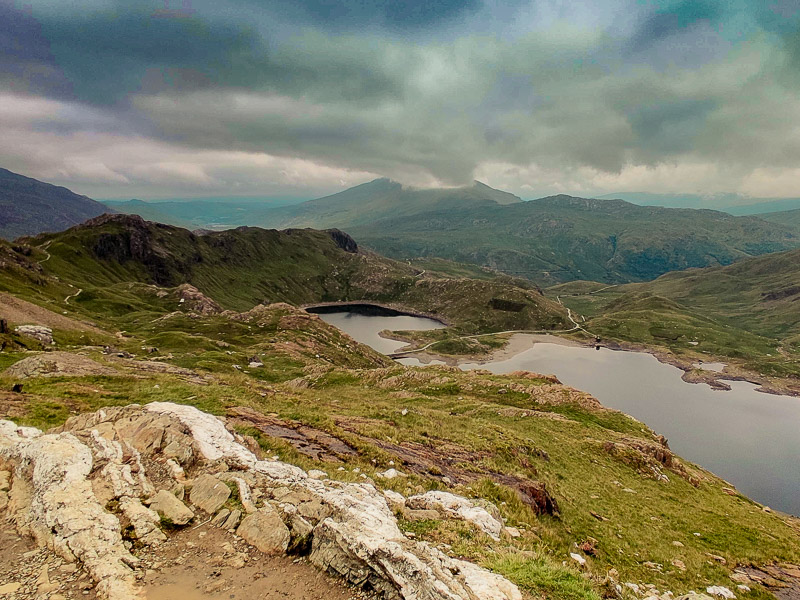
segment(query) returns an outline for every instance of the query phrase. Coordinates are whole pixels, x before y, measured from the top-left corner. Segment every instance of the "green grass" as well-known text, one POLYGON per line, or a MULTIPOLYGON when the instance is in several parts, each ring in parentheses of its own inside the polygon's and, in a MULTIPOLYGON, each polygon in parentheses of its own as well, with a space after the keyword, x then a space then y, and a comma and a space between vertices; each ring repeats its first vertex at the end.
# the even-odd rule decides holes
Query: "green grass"
POLYGON ((800 303, 800 252, 791 251, 743 260, 729 266, 670 273, 651 282, 626 285, 603 289, 601 284, 582 282, 560 285, 548 290, 548 296, 557 297, 577 315, 586 316, 585 327, 601 337, 665 348, 677 355, 695 359, 716 357, 752 372, 778 378, 800 378, 800 303))
MULTIPOLYGON (((546 379, 464 372, 447 367, 405 368, 344 336, 341 332, 291 306, 277 305, 242 315, 193 316, 178 305, 176 290, 147 284, 139 266, 107 264, 86 276, 87 293, 66 307, 71 315, 89 319, 110 333, 124 330, 124 337, 113 336, 114 344, 144 360, 155 359, 202 374, 202 384, 177 374, 135 372, 92 349, 90 358, 118 366, 119 376, 42 378, 25 381, 23 402, 4 402, 0 407, 20 423, 45 428, 62 423, 69 415, 108 406, 165 401, 194 405, 214 415, 225 415, 231 407, 242 406, 312 426, 343 439, 359 453, 341 470, 301 454, 290 444, 246 428, 241 431, 254 436, 265 452, 306 468, 321 468, 337 479, 362 482, 362 473, 379 485, 408 495, 441 488, 495 502, 506 521, 524 531, 522 538, 492 541, 464 523, 448 520, 403 525, 431 544, 450 544, 452 553, 491 566, 537 596, 594 600, 605 592, 604 573, 615 567, 622 581, 650 584, 679 593, 713 584, 730 585, 729 572, 736 565, 800 562, 800 524, 779 513, 767 513, 748 499, 723 493, 726 483, 693 465, 686 465, 701 481, 698 487, 674 474, 667 483, 641 476, 634 460, 624 461, 603 449, 605 443, 632 439, 655 442, 655 434, 644 425, 619 412, 566 403, 558 387, 537 402, 530 393, 549 383, 546 379), (466 455, 456 466, 470 476, 462 485, 444 483, 438 466, 387 482, 374 475, 390 467, 410 471, 386 444, 426 449, 434 456, 466 455), (491 479, 496 472, 543 482, 559 503, 559 516, 537 516, 511 489, 491 479), (568 554, 589 537, 599 542, 586 578, 573 567, 568 554), (708 553, 725 556, 727 566, 709 560, 708 553), (674 558, 687 564, 685 573, 670 566, 674 558), (660 574, 647 568, 647 561, 665 565, 660 574), (249 368, 248 358, 257 355, 264 366, 249 368), (515 416, 510 408, 525 409, 535 416, 515 416), (562 415, 560 420, 537 417, 540 412, 562 415), (156 354, 146 354, 142 347, 157 346, 156 354)), ((540 302, 536 290, 501 287, 494 280, 459 282, 451 278, 417 282, 410 293, 401 279, 389 278, 399 297, 422 303, 434 297, 444 311, 462 311, 462 323, 451 330, 425 333, 456 352, 454 332, 527 322, 556 322, 564 311, 550 311, 554 300, 540 302), (520 312, 498 317, 487 306, 496 296, 511 302, 529 302, 520 312)), ((768 346, 764 336, 734 332, 726 339, 715 318, 681 312, 682 300, 612 288, 606 300, 623 319, 598 311, 588 326, 603 325, 606 331, 679 347, 684 337, 704 335, 699 351, 730 346, 764 357, 768 346)), ((50 245, 61 281, 20 267, 0 271, 0 279, 21 296, 44 306, 63 308, 64 282, 71 271, 59 264, 55 253, 73 257, 86 270, 97 262, 85 254, 91 246, 71 245, 61 249, 55 241, 50 245)), ((26 355, 18 350, 0 354, 1 368, 26 355)), ((61 340, 66 350, 84 346, 79 335, 61 340)), ((9 389, 15 381, 0 375, 0 389, 9 389)), ((483 346, 502 343, 492 337, 480 339, 483 346)))
POLYGON ((486 565, 493 570, 515 581, 522 588, 555 600, 600 600, 601 596, 581 574, 576 569, 565 566, 544 555, 534 553, 532 557, 506 553, 487 560, 486 565))

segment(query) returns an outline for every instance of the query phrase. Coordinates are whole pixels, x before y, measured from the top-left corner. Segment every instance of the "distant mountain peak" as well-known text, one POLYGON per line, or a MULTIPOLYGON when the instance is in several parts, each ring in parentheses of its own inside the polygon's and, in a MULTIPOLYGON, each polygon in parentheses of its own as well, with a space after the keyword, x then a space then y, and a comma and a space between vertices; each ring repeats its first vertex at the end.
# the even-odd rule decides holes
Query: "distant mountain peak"
POLYGON ((111 210, 107 207, 85 196, 77 194, 63 187, 53 185, 0 168, 0 237, 8 239, 47 232, 61 231, 111 210))

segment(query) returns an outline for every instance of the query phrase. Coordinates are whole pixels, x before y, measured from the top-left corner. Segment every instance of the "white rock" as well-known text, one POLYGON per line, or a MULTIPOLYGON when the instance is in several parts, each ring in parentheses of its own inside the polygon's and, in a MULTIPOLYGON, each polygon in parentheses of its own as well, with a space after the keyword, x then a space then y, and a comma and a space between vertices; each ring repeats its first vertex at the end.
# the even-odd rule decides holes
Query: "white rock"
POLYGON ((319 470, 313 469, 309 471, 308 472, 308 476, 312 479, 320 480, 323 479, 327 478, 328 476, 326 472, 319 470))
MULTIPOLYGON (((312 479, 300 468, 277 461, 260 461, 237 441, 221 421, 190 406, 157 403, 144 407, 127 407, 69 420, 65 428, 72 427, 81 440, 92 437, 86 433, 95 427, 120 440, 111 444, 92 438, 85 445, 70 433, 42 435, 35 431, 25 431, 0 420, 0 459, 15 467, 9 505, 19 521, 70 560, 73 554, 82 560, 95 582, 98 597, 104 600, 137 600, 142 597, 128 564, 136 563, 122 542, 118 518, 104 510, 94 497, 88 474, 98 475, 108 464, 116 463, 120 448, 128 443, 127 437, 141 436, 139 447, 144 465, 161 454, 163 443, 157 432, 165 431, 170 443, 193 448, 184 455, 198 478, 209 475, 202 458, 212 462, 214 471, 231 482, 239 478, 267 497, 280 498, 294 535, 311 536, 310 562, 328 573, 337 574, 356 585, 369 584, 377 593, 393 598, 418 598, 428 600, 522 600, 519 589, 506 579, 473 564, 451 558, 425 543, 410 540, 402 533, 384 495, 371 483, 350 483, 312 479), (92 473, 92 453, 104 464, 92 473)), ((466 504, 460 508, 502 531, 502 523, 464 498, 449 495, 466 504)), ((141 489, 140 481, 116 467, 101 472, 117 478, 121 489, 141 489)), ((267 519, 270 532, 279 531, 275 544, 264 547, 282 550, 285 537, 281 518, 267 519)), ((126 511, 152 523, 152 514, 133 503, 126 511)), ((252 516, 269 511, 268 503, 239 524, 253 525, 252 516)), ((263 539, 260 533, 252 541, 263 539)))
POLYGON ((15 328, 15 333, 36 339, 45 344, 50 345, 54 344, 52 329, 48 327, 35 325, 22 325, 15 328))
POLYGON ((582 556, 576 553, 570 553, 570 557, 582 567, 585 567, 587 563, 586 559, 582 556))
POLYGON ((121 600, 140 598, 130 566, 138 561, 124 546, 117 517, 105 511, 96 499, 88 476, 92 468, 92 452, 71 433, 52 434, 33 436, 30 430, 19 433, 15 425, 0 421, 0 458, 15 465, 14 483, 11 492, 8 510, 19 530, 32 534, 39 544, 48 546, 66 561, 80 560, 97 584, 96 589, 100 597, 121 600))
POLYGON ((383 472, 375 474, 381 478, 390 480, 405 475, 393 468, 391 468, 383 472))
POLYGON ((437 510, 446 514, 472 523, 494 540, 499 540, 504 526, 502 522, 490 514, 485 508, 478 506, 468 499, 448 492, 438 491, 431 491, 424 494, 409 497, 405 502, 408 507, 414 509, 426 509, 437 510))
POLYGON ((709 595, 724 598, 727 600, 735 600, 736 596, 729 588, 722 586, 711 586, 706 588, 706 591, 709 595))
POLYGON ((257 461, 256 456, 236 441, 232 434, 228 431, 220 420, 191 406, 162 402, 155 402, 144 406, 145 410, 173 416, 190 429, 193 438, 204 458, 211 460, 223 459, 235 466, 242 468, 253 467, 257 461))
POLYGON ((394 506, 405 507, 405 497, 401 494, 392 490, 384 490, 383 493, 384 496, 390 506, 394 506))

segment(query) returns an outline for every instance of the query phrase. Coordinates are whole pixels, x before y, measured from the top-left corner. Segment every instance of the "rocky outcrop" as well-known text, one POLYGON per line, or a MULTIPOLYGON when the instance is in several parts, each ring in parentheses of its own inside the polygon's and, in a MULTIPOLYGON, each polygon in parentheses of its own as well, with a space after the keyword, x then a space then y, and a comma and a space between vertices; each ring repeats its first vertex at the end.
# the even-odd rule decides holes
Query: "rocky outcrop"
POLYGON ((22 325, 15 328, 15 332, 21 335, 35 339, 46 345, 54 345, 53 336, 53 332, 51 328, 37 325, 22 325))
POLYGON ((310 563, 355 585, 370 589, 391 600, 522 600, 518 589, 504 578, 403 535, 384 496, 370 483, 346 483, 310 477, 305 471, 284 462, 259 460, 219 419, 188 406, 158 403, 109 409, 71 418, 63 427, 46 434, 0 420, 0 470, 12 472, 6 513, 21 531, 30 532, 40 543, 53 549, 66 560, 79 561, 97 583, 98 597, 123 600, 142 597, 136 582, 137 559, 128 551, 129 543, 158 544, 168 533, 160 525, 179 526, 190 521, 190 509, 181 502, 185 488, 192 487, 186 499, 199 510, 215 510, 223 494, 249 514, 239 523, 243 510, 228 504, 217 513, 214 524, 237 531, 240 536, 265 553, 294 552, 307 555, 310 563))
POLYGON ((669 481, 669 477, 664 471, 669 471, 683 478, 696 487, 700 484, 700 480, 696 475, 689 472, 685 465, 671 452, 665 438, 661 436, 657 442, 648 442, 640 439, 626 438, 619 441, 602 443, 603 449, 619 461, 631 467, 645 477, 659 481, 669 481))
POLYGON ((336 246, 345 251, 351 253, 358 253, 358 246, 355 240, 348 234, 338 229, 329 229, 327 232, 336 245, 336 246))
POLYGON ((425 510, 435 510, 454 517, 471 523, 494 540, 499 540, 504 527, 495 506, 493 511, 495 515, 491 514, 487 508, 460 496, 448 492, 438 491, 431 491, 424 494, 409 497, 406 501, 406 506, 412 509, 425 510))
POLYGON ((204 315, 216 315, 223 312, 223 308, 214 300, 204 294, 194 286, 187 284, 181 284, 177 289, 180 304, 187 310, 204 315))
POLYGON ((118 372, 87 357, 67 352, 49 352, 27 357, 13 364, 3 373, 5 376, 23 379, 39 377, 74 376, 101 375, 117 375, 118 372))
POLYGON ((97 583, 98 594, 104 598, 125 600, 144 597, 136 587, 134 573, 131 567, 136 561, 123 544, 119 518, 102 507, 94 493, 89 476, 93 469, 93 451, 70 432, 43 436, 39 431, 26 428, 17 428, 7 420, 0 423, 0 461, 13 472, 7 512, 19 531, 32 535, 40 545, 45 545, 65 560, 82 562, 97 583))

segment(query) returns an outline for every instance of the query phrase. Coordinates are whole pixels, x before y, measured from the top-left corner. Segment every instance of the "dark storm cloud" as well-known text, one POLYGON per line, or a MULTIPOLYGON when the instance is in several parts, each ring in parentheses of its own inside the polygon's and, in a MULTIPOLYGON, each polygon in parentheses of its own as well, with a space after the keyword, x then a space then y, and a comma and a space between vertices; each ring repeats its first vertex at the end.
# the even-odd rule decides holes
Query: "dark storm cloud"
POLYGON ((641 50, 657 42, 686 31, 701 24, 714 24, 719 22, 724 12, 724 4, 717 2, 710 2, 703 0, 682 0, 684 1, 663 8, 648 15, 643 19, 630 41, 632 49, 641 50))
POLYGON ((289 6, 284 5, 281 10, 291 17, 305 19, 322 26, 349 30, 362 28, 366 26, 382 26, 390 29, 403 31, 432 28, 460 17, 472 14, 479 10, 483 4, 480 0, 431 0, 423 2, 416 0, 302 0, 289 6))
MULTIPOLYGON (((71 165, 53 165, 53 172, 100 174, 109 181, 132 181, 148 172, 163 178, 175 173, 200 185, 213 185, 208 165, 189 164, 202 152, 259 154, 313 162, 330 176, 345 170, 462 184, 486 165, 502 165, 503 172, 599 173, 622 178, 626 170, 672 164, 702 172, 711 164, 742 177, 765 164, 789 165, 800 160, 800 144, 788 123, 800 115, 800 36, 796 0, 671 1, 659 2, 581 0, 481 1, 302 0, 294 3, 245 0, 141 1, 85 0, 80 7, 57 0, 31 0, 30 5, 0 0, 0 85, 17 117, 7 117, 0 157, 40 165, 43 159, 22 142, 28 133, 46 136, 47 144, 63 144, 71 165), (115 143, 114 169, 93 151, 81 150, 97 135, 137 138, 133 146, 156 145, 161 166, 125 166, 125 143, 115 143), (180 160, 168 161, 168 145, 183 149, 180 160)), ((147 162, 147 151, 130 160, 147 162)))

